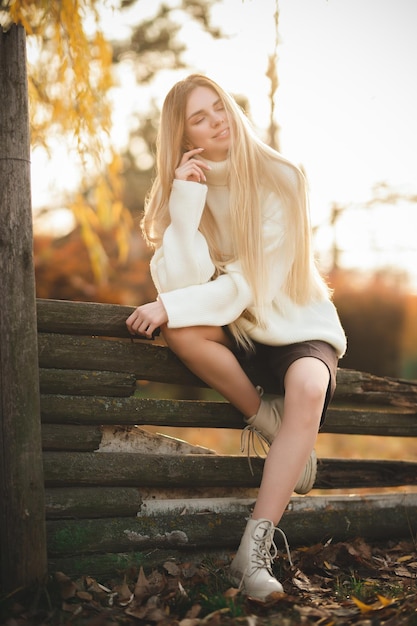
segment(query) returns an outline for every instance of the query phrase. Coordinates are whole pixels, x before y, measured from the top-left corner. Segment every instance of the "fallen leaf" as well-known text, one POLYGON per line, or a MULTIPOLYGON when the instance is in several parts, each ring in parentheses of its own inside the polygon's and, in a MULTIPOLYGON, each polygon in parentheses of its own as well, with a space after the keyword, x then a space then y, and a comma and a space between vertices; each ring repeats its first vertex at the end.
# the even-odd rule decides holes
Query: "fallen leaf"
POLYGON ((174 576, 180 576, 181 572, 180 568, 178 566, 175 562, 171 561, 168 561, 163 564, 163 567, 169 575, 174 576))
POLYGON ((379 594, 377 594, 378 599, 382 606, 385 607, 390 606, 396 603, 397 601, 397 599, 389 598, 387 598, 379 594))
POLYGON ((134 590, 134 594, 135 598, 138 602, 148 596, 149 596, 149 590, 148 581, 145 575, 143 567, 141 565, 140 569, 134 590))
POLYGON ((134 595, 129 587, 125 579, 122 584, 115 587, 113 592, 117 593, 118 603, 120 606, 124 606, 131 601, 134 595))
POLYGON ((414 558, 414 556, 412 555, 402 555, 404 556, 400 556, 397 560, 398 563, 400 563, 408 561, 414 558))
POLYGON ((90 592, 84 591, 77 591, 75 596, 81 600, 89 602, 93 600, 93 596, 90 592))
POLYGON ((414 573, 409 571, 406 567, 402 566, 399 567, 394 569, 394 573, 398 576, 401 577, 414 578, 415 576, 415 574, 414 573))
POLYGON ((78 588, 74 581, 73 581, 67 576, 61 572, 57 572, 55 575, 55 579, 59 585, 60 595, 62 600, 67 600, 75 597, 77 592, 78 588))

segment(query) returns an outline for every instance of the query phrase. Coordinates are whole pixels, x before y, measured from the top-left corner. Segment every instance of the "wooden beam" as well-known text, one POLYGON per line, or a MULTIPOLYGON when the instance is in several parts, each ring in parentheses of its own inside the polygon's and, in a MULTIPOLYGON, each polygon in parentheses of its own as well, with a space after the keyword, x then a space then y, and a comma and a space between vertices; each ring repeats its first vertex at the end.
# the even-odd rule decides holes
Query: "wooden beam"
MULTIPOLYGON (((46 507, 46 519, 71 519, 115 517, 116 511, 118 517, 136 517, 140 511, 145 512, 150 506, 154 512, 155 502, 162 502, 161 506, 168 500, 174 500, 186 507, 190 500, 190 489, 177 487, 158 488, 114 487, 88 486, 84 487, 53 487, 45 489, 46 507)), ((233 488, 233 496, 231 496, 231 489, 227 487, 204 488, 194 487, 192 491, 192 501, 205 502, 202 511, 208 502, 212 506, 214 501, 240 501, 255 500, 258 489, 233 488)), ((200 512, 196 509, 196 514, 200 512)))
MULTIPOLYGON (((263 459, 255 457, 251 459, 254 475, 249 470, 246 456, 202 454, 167 455, 121 452, 86 453, 80 452, 44 452, 45 483, 48 487, 85 486, 165 487, 186 487, 192 489, 199 487, 259 487, 263 466, 263 459)), ((388 487, 417 484, 417 462, 369 460, 359 460, 319 459, 316 483, 316 489, 380 487, 388 487)))
MULTIPOLYGON (((51 569, 63 571, 72 576, 83 574, 87 571, 94 571, 95 575, 127 570, 131 565, 160 566, 165 560, 175 558, 179 563, 192 558, 195 563, 221 553, 228 561, 237 547, 254 502, 249 500, 236 501, 225 498, 222 504, 217 501, 190 504, 190 508, 182 501, 156 502, 135 517, 87 520, 60 520, 48 522, 49 560, 51 569)), ((415 537, 417 530, 417 494, 383 494, 362 496, 308 496, 292 498, 280 524, 292 548, 327 541, 347 541, 359 536, 371 540, 411 539, 415 537)), ((277 534, 276 541, 282 559, 286 558, 281 536, 277 534)))
MULTIPOLYGON (((41 395, 42 422, 47 423, 111 424, 193 427, 241 429, 244 424, 241 414, 231 405, 224 401, 161 399, 134 397, 124 398, 112 398, 104 396, 89 397, 58 395, 41 395)), ((417 437, 417 413, 401 409, 381 410, 379 406, 343 407, 331 404, 326 421, 321 432, 326 433, 371 435, 413 437, 417 437)))
MULTIPOLYGON (((192 374, 170 350, 158 341, 150 341, 138 339, 129 339, 110 341, 88 334, 82 337, 75 333, 71 334, 61 325, 54 324, 50 327, 56 330, 52 333, 47 323, 41 325, 42 332, 39 332, 40 367, 51 368, 121 371, 133 374, 139 379, 184 385, 206 386, 199 378, 192 374)), ((338 369, 337 384, 334 402, 346 405, 359 405, 391 406, 412 412, 416 412, 417 398, 417 382, 380 377, 367 373, 350 370, 338 369)), ((266 392, 274 393, 274 382, 259 362, 256 367, 242 362, 243 367, 254 382, 263 386, 266 392)), ((82 304, 90 306, 93 313, 96 306, 111 307, 111 311, 118 305, 95 305, 91 303, 71 303, 78 306, 82 304)), ((38 311, 49 310, 45 300, 41 307, 38 300, 38 311)), ((113 336, 120 337, 123 331, 115 329, 113 336)), ((56 304, 54 310, 60 307, 56 304)))
POLYGON ((135 307, 122 305, 102 303, 66 301, 49 299, 37 299, 38 332, 73 334, 80 335, 122 337, 130 337, 125 322, 128 316, 134 311, 135 307))
POLYGON ((0 31, 0 269, 1 291, 0 324, 0 531, 0 585, 6 592, 22 586, 28 586, 45 575, 47 569, 44 515, 44 502, 39 405, 39 386, 34 275, 30 177, 30 159, 25 34, 22 26, 12 25, 7 32, 0 31))
POLYGON ((40 377, 40 390, 43 394, 94 395, 119 396, 129 396, 133 394, 136 388, 136 377, 132 374, 122 372, 112 371, 72 370, 55 369, 51 368, 47 369, 43 368, 39 371, 40 377))

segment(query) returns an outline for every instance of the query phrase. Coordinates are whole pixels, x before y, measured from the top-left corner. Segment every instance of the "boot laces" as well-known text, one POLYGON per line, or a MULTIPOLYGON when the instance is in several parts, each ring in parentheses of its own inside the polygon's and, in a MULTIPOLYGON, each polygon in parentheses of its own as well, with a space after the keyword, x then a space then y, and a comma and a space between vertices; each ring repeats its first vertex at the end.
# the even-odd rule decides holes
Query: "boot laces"
POLYGON ((270 443, 264 435, 252 425, 248 425, 242 430, 241 437, 241 452, 243 453, 247 447, 247 457, 248 463, 252 476, 254 475, 251 459, 251 449, 258 458, 262 458, 262 454, 263 453, 266 457, 270 443), (257 448, 257 443, 261 444, 262 452, 260 455, 257 448))
MULTIPOLYGON (((245 451, 247 445, 247 459, 251 474, 254 475, 251 459, 251 449, 258 458, 263 458, 262 455, 266 456, 271 443, 254 425, 248 425, 242 430, 241 437, 241 454, 245 451), (256 445, 257 441, 261 445, 262 453, 260 454, 257 449, 256 445)), ((264 389, 259 385, 255 387, 261 398, 264 394, 264 389)))
MULTIPOLYGON (((254 529, 252 532, 252 539, 254 539, 256 547, 252 559, 252 567, 256 568, 256 570, 265 569, 272 575, 272 563, 275 559, 278 553, 278 550, 274 541, 274 536, 276 530, 282 535, 284 542, 290 566, 293 567, 288 541, 283 530, 278 527, 276 527, 271 523, 265 530, 263 537, 256 537, 256 531, 263 522, 262 520, 254 529)), ((250 568, 249 564, 243 574, 239 588, 243 586, 245 576, 250 568)))

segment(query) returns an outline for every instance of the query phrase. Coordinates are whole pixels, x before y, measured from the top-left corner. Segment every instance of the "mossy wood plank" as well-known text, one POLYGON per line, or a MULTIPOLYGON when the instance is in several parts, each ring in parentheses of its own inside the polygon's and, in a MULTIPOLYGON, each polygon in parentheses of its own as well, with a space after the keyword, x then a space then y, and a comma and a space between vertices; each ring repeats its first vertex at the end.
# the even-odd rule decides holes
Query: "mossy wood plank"
POLYGON ((99 336, 130 337, 125 322, 128 316, 134 311, 134 307, 115 304, 70 301, 47 299, 37 299, 37 318, 38 332, 60 333, 99 336))
POLYGON ((336 402, 349 403, 373 404, 387 406, 394 406, 411 409, 414 412, 417 404, 417 380, 412 380, 398 379, 387 377, 381 377, 365 372, 340 368, 337 370, 337 386, 334 399, 336 402))
MULTIPOLYGON (((135 307, 114 304, 37 299, 37 310, 38 332, 45 333, 76 334, 81 335, 117 337, 129 337, 126 327, 125 321, 135 307)), ((378 377, 368 373, 351 370, 340 369, 338 373, 338 395, 348 398, 366 395, 369 391, 375 402, 378 398, 384 405, 389 401, 409 406, 417 404, 417 382, 383 377, 378 377)), ((139 346, 138 351, 142 352, 149 341, 137 341, 139 346)), ((165 346, 156 346, 158 352, 169 352, 165 346)))
MULTIPOLYGON (((244 424, 240 413, 227 402, 142 398, 136 397, 122 398, 51 395, 41 394, 41 414, 43 423, 116 424, 191 427, 224 428, 241 429, 244 424)), ((407 410, 382 409, 377 407, 340 407, 332 405, 329 409, 326 421, 321 432, 343 434, 359 434, 389 436, 417 437, 417 412, 411 413, 407 410)))
MULTIPOLYGON (((201 380, 190 372, 166 346, 144 340, 110 340, 89 336, 81 337, 73 335, 38 333, 40 367, 53 368, 119 371, 133 374, 137 379, 185 385, 206 386, 201 380)), ((333 403, 370 404, 400 407, 414 412, 417 404, 417 382, 378 377, 367 373, 350 370, 338 369, 338 384, 333 403)), ((242 365, 252 380, 257 384, 261 384, 267 392, 274 392, 274 382, 261 363, 249 365, 243 361, 242 365)))
MULTIPOLYGON (((197 515, 162 514, 123 519, 48 521, 47 526, 50 564, 71 575, 78 573, 96 575, 104 565, 126 569, 133 563, 151 566, 161 565, 168 558, 176 558, 178 562, 190 559, 196 562, 197 554, 202 554, 202 558, 208 558, 213 550, 232 554, 237 547, 246 523, 244 507, 240 512, 226 510, 220 513, 207 512, 197 515), (81 571, 76 569, 96 554, 98 561, 91 560, 88 568, 81 571)), ((345 541, 359 536, 369 540, 379 540, 408 538, 417 532, 417 494, 383 494, 364 498, 357 496, 311 497, 293 498, 280 523, 292 547, 327 541, 345 541)), ((277 533, 276 542, 281 554, 285 553, 281 538, 277 533)))
POLYGON ((130 516, 135 517, 140 508, 143 500, 140 490, 133 487, 94 487, 67 487, 49 488, 45 490, 45 509, 47 519, 82 518, 101 518, 119 516, 119 517, 130 516))
POLYGON ((58 424, 42 424, 42 447, 44 451, 67 451, 92 452, 98 448, 102 439, 102 431, 100 426, 88 425, 58 424))
POLYGON ((69 451, 110 453, 119 452, 157 454, 215 454, 215 451, 205 447, 191 444, 181 439, 159 433, 152 433, 137 426, 104 425, 62 424, 42 424, 42 446, 44 451, 69 451))
POLYGON ((166 426, 190 426, 236 428, 240 428, 244 425, 241 414, 228 403, 205 401, 143 398, 136 397, 126 398, 111 398, 103 396, 90 397, 55 395, 41 395, 41 408, 42 420, 46 423, 66 423, 143 425, 166 426))
POLYGON ((206 508, 226 499, 234 502, 251 499, 255 500, 257 493, 257 489, 234 488, 210 487, 203 487, 181 488, 177 487, 159 488, 109 487, 92 486, 88 487, 52 487, 46 489, 46 519, 87 518, 126 517, 135 517, 138 513, 155 509, 156 503, 161 507, 168 506, 168 500, 174 500, 181 503, 183 509, 189 507, 191 501, 193 507, 197 502, 203 502, 202 509, 206 508))
MULTIPOLYGON (((246 516, 241 513, 232 513, 225 515, 207 512, 196 515, 164 515, 130 518, 119 518, 72 520, 55 520, 47 522, 48 555, 64 555, 87 554, 97 552, 121 552, 137 550, 151 550, 159 548, 190 549, 200 549, 213 546, 223 547, 234 545, 236 538, 235 526, 241 527, 246 516)), ((246 517, 251 513, 248 509, 246 517)))
MULTIPOLYGON (((99 485, 105 486, 190 487, 212 486, 231 487, 259 487, 264 459, 252 458, 254 475, 250 474, 246 456, 198 455, 171 455, 116 453, 95 453, 45 452, 43 456, 45 481, 47 486, 76 486, 99 485)), ((386 487, 417 484, 417 463, 400 461, 320 459, 315 487, 321 489, 375 487, 386 487)))
POLYGON ((116 371, 130 373, 138 379, 176 384, 205 386, 203 382, 191 373, 169 349, 148 341, 115 339, 111 340, 98 337, 38 333, 39 357, 39 363, 41 368, 74 369, 116 371))
POLYGON ((136 377, 132 374, 124 372, 109 371, 99 371, 72 369, 68 369, 40 368, 40 390, 42 394, 90 395, 102 395, 120 397, 132 396, 136 388, 136 377))
POLYGON ((186 487, 219 486, 255 487, 259 485, 263 460, 255 458, 253 464, 255 475, 251 475, 246 457, 207 455, 169 455, 122 453, 97 453, 45 452, 43 456, 45 481, 47 486, 79 486, 96 485, 107 486, 186 487))

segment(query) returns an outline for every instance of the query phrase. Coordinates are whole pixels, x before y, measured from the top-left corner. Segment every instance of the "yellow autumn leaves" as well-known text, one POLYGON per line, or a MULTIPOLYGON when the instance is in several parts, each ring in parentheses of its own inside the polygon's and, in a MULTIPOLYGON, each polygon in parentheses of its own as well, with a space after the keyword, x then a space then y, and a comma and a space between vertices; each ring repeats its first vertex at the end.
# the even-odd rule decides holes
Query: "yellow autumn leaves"
POLYGON ((95 0, 61 0, 55 3, 48 0, 15 0, 9 7, 11 20, 24 26, 32 51, 28 63, 28 82, 31 117, 32 146, 41 145, 46 149, 50 148, 51 139, 62 136, 75 145, 82 171, 80 188, 69 204, 80 226, 84 241, 88 250, 93 271, 98 282, 105 282, 107 275, 107 255, 101 241, 101 233, 110 231, 118 244, 119 260, 125 260, 128 252, 129 232, 132 222, 130 213, 123 204, 121 183, 122 161, 111 145, 109 138, 111 126, 111 107, 108 94, 113 84, 112 73, 112 48, 101 30, 98 9, 99 3, 95 0))

